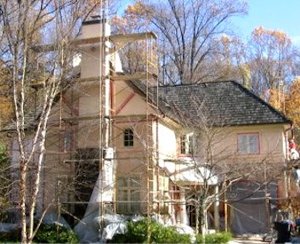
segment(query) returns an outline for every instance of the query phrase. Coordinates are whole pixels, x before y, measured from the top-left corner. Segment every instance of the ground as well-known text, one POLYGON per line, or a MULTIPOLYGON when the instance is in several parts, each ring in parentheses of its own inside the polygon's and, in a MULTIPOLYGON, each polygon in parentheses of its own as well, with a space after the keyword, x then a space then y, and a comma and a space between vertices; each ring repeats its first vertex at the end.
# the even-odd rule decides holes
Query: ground
POLYGON ((256 244, 265 243, 265 244, 268 242, 263 242, 261 239, 259 240, 260 239, 252 240, 253 239, 247 240, 239 238, 234 238, 234 239, 228 242, 228 244, 256 244))

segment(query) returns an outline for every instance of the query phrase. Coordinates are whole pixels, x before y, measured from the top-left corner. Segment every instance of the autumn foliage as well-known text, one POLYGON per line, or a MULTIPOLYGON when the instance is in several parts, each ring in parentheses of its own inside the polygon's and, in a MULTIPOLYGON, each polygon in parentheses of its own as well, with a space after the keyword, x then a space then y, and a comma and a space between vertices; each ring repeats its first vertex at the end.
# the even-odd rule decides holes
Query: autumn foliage
POLYGON ((0 130, 4 126, 11 120, 13 113, 13 109, 12 102, 10 94, 9 77, 9 72, 7 68, 2 64, 0 67, 0 112, 1 110, 0 117, 0 130))
POLYGON ((288 117, 290 117, 293 121, 296 127, 300 127, 300 77, 297 77, 291 86, 286 98, 285 110, 288 117))

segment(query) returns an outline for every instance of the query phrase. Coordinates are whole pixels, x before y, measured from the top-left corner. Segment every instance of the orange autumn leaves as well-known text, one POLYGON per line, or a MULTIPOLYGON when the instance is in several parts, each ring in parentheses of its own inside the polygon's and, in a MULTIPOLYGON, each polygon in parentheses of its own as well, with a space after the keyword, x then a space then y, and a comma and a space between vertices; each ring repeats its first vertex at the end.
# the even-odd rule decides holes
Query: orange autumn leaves
POLYGON ((297 77, 292 83, 289 88, 289 89, 286 90, 282 87, 270 89, 269 103, 275 108, 280 111, 284 113, 285 115, 291 119, 296 127, 300 127, 300 77, 297 77))
POLYGON ((7 70, 2 66, 0 66, 0 129, 11 120, 13 112, 13 106, 11 98, 9 91, 9 74, 7 70))
POLYGON ((292 119, 295 125, 295 126, 300 127, 300 77, 297 77, 294 81, 290 88, 288 93, 286 96, 285 111, 288 117, 292 119))

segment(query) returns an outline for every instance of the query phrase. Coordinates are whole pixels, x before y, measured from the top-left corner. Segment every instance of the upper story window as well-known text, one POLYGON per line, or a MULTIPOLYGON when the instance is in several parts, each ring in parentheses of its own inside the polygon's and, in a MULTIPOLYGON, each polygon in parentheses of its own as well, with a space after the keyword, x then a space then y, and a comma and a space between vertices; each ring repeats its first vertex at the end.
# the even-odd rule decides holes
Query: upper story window
POLYGON ((193 142, 194 138, 193 140, 193 133, 188 133, 190 134, 182 135, 180 138, 180 153, 183 154, 193 154, 194 143, 193 142))
POLYGON ((134 139, 133 130, 129 128, 128 128, 124 130, 124 135, 123 133, 124 139, 123 137, 124 146, 127 147, 133 147, 134 145, 134 139))
POLYGON ((238 143, 237 148, 239 154, 259 154, 260 152, 259 134, 257 133, 245 133, 241 134, 238 134, 237 143, 238 143))

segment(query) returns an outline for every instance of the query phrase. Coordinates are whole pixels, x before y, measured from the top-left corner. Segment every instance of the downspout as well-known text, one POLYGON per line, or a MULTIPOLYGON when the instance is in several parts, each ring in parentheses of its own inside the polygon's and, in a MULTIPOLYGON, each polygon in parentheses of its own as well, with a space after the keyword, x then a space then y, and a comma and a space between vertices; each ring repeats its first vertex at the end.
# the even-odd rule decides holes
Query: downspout
POLYGON ((288 161, 289 161, 288 157, 289 153, 288 144, 288 132, 291 131, 293 137, 293 124, 291 123, 289 128, 284 130, 285 142, 285 148, 286 152, 285 159, 284 179, 284 197, 287 199, 289 199, 289 178, 287 173, 288 167, 288 161))

